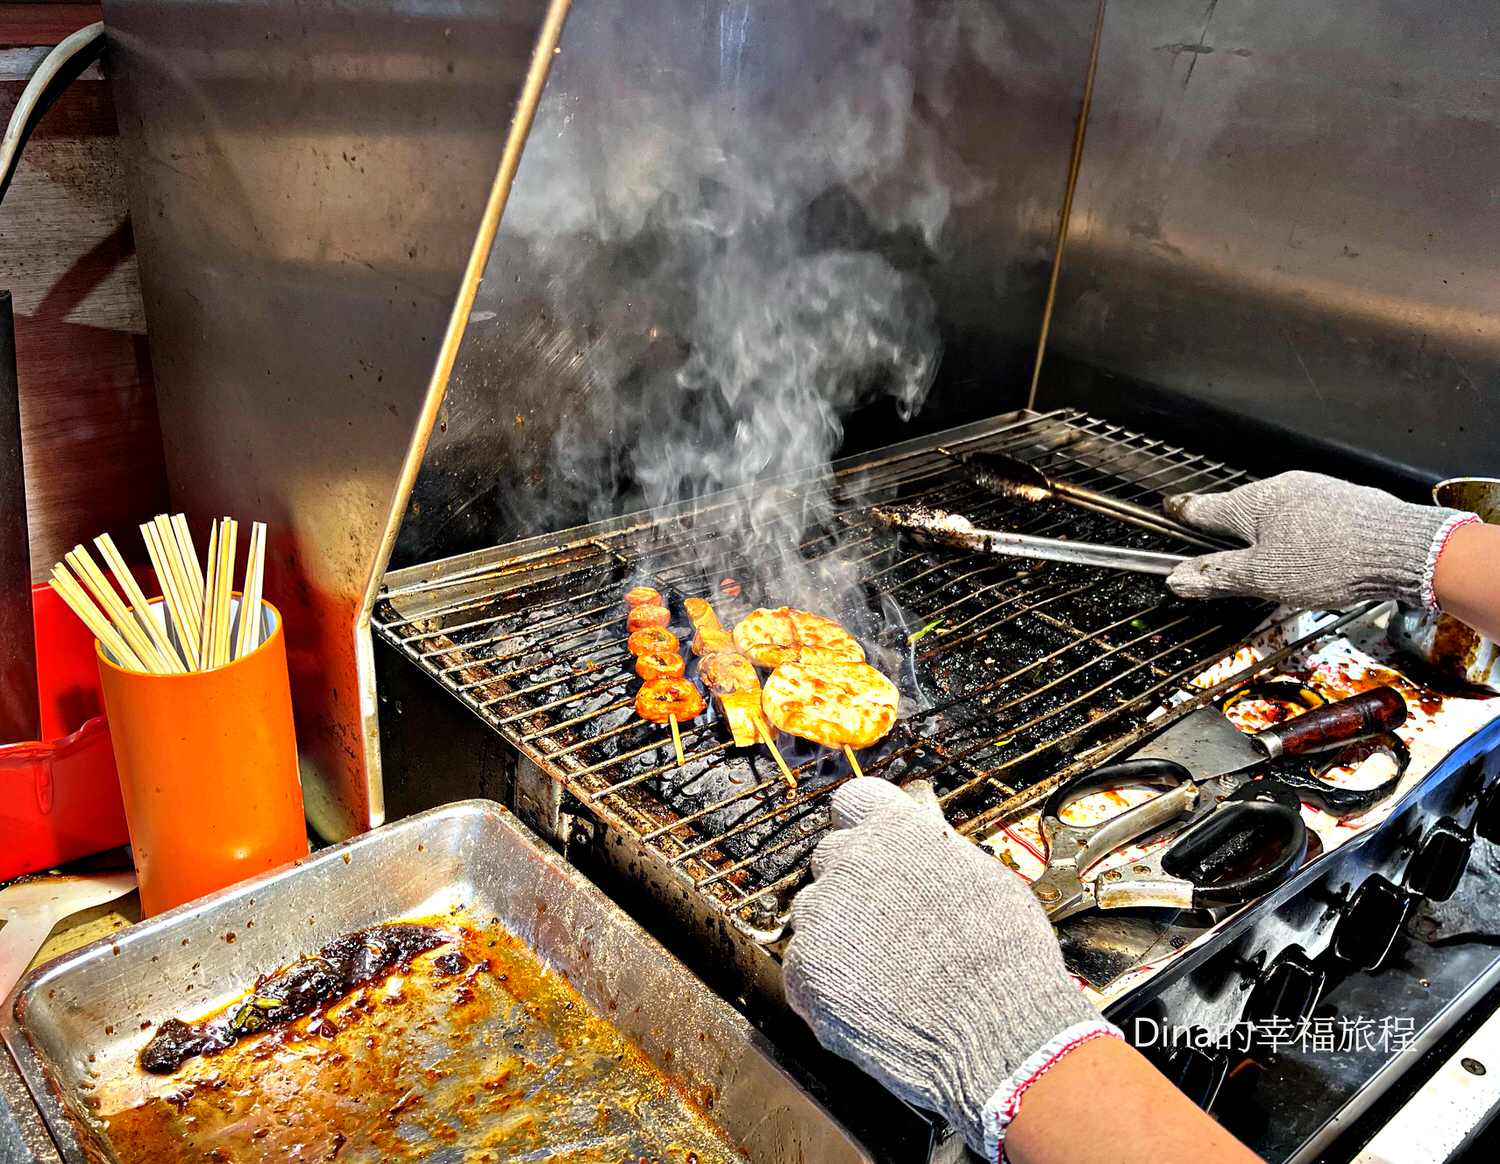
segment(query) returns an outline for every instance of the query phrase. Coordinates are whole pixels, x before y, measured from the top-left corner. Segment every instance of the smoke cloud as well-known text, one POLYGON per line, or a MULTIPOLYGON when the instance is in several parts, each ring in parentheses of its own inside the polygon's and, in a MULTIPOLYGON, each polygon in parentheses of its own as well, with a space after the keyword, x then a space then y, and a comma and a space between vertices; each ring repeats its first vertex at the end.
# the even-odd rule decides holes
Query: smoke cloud
MULTIPOLYGON (((929 123, 952 98, 934 82, 916 100, 913 63, 955 52, 966 6, 918 20, 911 1, 704 5, 672 0, 651 5, 652 36, 635 26, 646 14, 594 15, 569 27, 507 211, 502 236, 526 248, 526 265, 546 274, 548 325, 558 357, 586 381, 556 428, 544 487, 531 492, 517 523, 538 531, 631 508, 701 498, 778 476, 819 476, 841 445, 845 421, 856 409, 872 409, 896 426, 922 408, 940 361, 941 341, 925 275, 935 267, 950 207, 987 191, 944 147, 929 123)), ((781 490, 755 490, 735 509, 733 534, 775 567, 781 600, 809 603, 848 583, 806 568, 794 548, 830 514, 827 488, 815 488, 790 505, 781 490)))

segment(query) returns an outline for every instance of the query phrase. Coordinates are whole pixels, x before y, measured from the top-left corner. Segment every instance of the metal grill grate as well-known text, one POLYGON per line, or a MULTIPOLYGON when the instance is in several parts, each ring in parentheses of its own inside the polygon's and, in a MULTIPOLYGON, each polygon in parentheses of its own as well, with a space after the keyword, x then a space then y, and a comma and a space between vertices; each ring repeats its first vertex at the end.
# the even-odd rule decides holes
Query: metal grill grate
POLYGON ((800 785, 789 792, 767 753, 733 747, 713 712, 682 726, 687 763, 678 769, 667 729, 638 719, 632 708, 637 684, 625 643, 623 592, 633 584, 653 584, 671 596, 682 634, 681 597, 710 596, 726 625, 753 606, 802 603, 844 621, 903 690, 903 719, 881 744, 860 756, 867 775, 931 778, 951 821, 968 831, 1031 803, 1061 775, 1129 745, 1148 715, 1209 663, 1240 646, 1269 610, 1257 603, 1188 603, 1176 599, 1153 577, 923 548, 873 521, 872 505, 919 500, 968 514, 978 523, 1038 534, 1196 553, 1173 538, 1058 503, 1016 503, 981 492, 955 469, 955 452, 998 451, 1032 462, 1051 476, 1153 506, 1170 491, 1223 489, 1248 479, 1245 473, 1075 411, 1014 414, 840 465, 830 482, 779 482, 756 491, 761 503, 793 508, 833 500, 796 551, 814 593, 784 593, 785 570, 738 534, 745 494, 625 519, 403 572, 376 609, 376 629, 610 825, 628 830, 659 853, 692 886, 757 936, 775 932, 827 820, 827 796, 851 776, 844 757, 782 737, 800 785), (724 577, 738 582, 738 598, 723 593, 724 577))

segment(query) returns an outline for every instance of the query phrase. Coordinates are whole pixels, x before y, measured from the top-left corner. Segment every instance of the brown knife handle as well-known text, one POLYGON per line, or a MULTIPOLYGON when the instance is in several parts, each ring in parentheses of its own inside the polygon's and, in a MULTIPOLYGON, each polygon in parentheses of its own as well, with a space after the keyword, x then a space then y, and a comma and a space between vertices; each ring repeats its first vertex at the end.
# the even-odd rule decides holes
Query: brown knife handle
POLYGON ((1392 730, 1405 722, 1407 715, 1406 702, 1393 687, 1381 686, 1352 697, 1308 711, 1285 722, 1256 733, 1255 738, 1263 743, 1272 758, 1282 755, 1299 755, 1317 752, 1342 744, 1392 730))

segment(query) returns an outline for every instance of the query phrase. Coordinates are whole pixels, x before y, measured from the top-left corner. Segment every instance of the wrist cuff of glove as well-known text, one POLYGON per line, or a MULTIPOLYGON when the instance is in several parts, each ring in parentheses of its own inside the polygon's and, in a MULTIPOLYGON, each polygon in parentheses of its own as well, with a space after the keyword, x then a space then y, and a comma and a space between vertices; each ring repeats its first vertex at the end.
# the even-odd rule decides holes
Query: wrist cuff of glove
POLYGON ((986 1103, 982 1113, 985 1159, 996 1164, 1004 1164, 1004 1141, 1007 1130, 1019 1111, 1022 1099, 1029 1088, 1073 1050, 1097 1038, 1104 1037, 1124 1038, 1120 1029, 1100 1018, 1078 1022, 1063 1030, 1034 1053, 1001 1085, 986 1103))
POLYGON ((1434 587, 1435 573, 1438 562, 1454 531, 1466 525, 1479 522, 1480 518, 1474 513, 1456 513, 1441 526, 1433 540, 1424 569, 1421 590, 1421 596, 1424 608, 1430 611, 1440 610, 1434 587))

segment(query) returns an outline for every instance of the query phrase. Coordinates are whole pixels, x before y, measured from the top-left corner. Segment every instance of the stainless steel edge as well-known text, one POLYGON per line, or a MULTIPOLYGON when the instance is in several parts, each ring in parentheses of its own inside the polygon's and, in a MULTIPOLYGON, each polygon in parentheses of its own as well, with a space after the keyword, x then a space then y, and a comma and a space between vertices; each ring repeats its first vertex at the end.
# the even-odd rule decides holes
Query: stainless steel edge
POLYGON ((301 861, 138 924, 31 972, 0 1009, 0 1033, 67 1161, 86 1159, 85 1145, 67 1111, 79 1083, 131 1067, 141 1039, 141 1023, 181 1010, 207 1010, 244 987, 248 973, 274 966, 354 928, 393 918, 427 916, 462 902, 483 917, 493 912, 656 1062, 690 1087, 709 1087, 717 1121, 759 1161, 869 1161, 869 1157, 778 1064, 766 1039, 716 996, 564 859, 552 852, 501 805, 467 800, 422 813, 321 851, 301 861))

